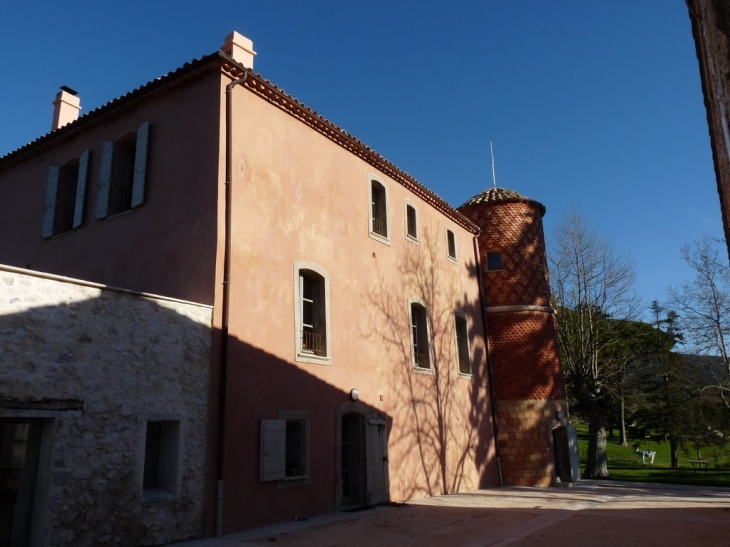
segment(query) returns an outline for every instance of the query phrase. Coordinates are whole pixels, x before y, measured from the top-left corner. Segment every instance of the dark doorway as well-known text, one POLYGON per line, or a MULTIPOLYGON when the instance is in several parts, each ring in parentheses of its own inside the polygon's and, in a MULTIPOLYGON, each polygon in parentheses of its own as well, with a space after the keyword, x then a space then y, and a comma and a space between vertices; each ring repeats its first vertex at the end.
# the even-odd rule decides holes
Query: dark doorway
POLYGON ((30 526, 39 456, 41 425, 41 419, 22 419, 2 418, 0 422, 0 545, 11 547, 23 547, 29 544, 30 526))
POLYGON ((342 416, 341 423, 340 464, 341 494, 341 509, 345 510, 360 507, 366 505, 365 486, 365 441, 364 437, 363 416, 357 413, 347 413, 342 416))
POLYGON ((553 449, 555 464, 556 482, 572 482, 567 432, 565 427, 553 428, 553 449))

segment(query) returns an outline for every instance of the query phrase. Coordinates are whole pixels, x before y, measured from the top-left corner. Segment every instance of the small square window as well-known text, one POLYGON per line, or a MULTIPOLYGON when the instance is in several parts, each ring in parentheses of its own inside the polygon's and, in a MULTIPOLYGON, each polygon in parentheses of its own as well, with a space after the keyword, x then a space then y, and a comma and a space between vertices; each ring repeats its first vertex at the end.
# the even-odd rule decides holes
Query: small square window
POLYGON ((280 411, 278 419, 261 420, 261 429, 260 478, 261 482, 279 480, 283 486, 300 484, 309 480, 310 415, 309 411, 280 411))
POLYGON ((487 254, 487 271, 502 270, 502 263, 501 252, 497 251, 488 251, 487 254))

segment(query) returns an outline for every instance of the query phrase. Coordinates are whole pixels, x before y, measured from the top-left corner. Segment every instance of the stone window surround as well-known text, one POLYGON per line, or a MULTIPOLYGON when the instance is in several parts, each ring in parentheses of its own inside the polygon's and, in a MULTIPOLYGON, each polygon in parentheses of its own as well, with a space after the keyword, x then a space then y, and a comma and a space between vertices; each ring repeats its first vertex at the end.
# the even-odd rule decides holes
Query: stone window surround
POLYGON ((295 339, 294 343, 295 353, 294 360, 298 362, 325 365, 331 365, 332 358, 331 343, 331 323, 330 300, 330 293, 329 289, 330 285, 329 274, 324 268, 314 262, 306 261, 295 261, 293 278, 294 286, 294 310, 295 328, 294 333, 295 339), (301 345, 302 317, 302 308, 300 290, 300 270, 310 270, 322 277, 324 281, 325 315, 325 331, 326 355, 322 356, 301 352, 301 345))
POLYGON ((368 229, 369 237, 373 239, 389 246, 391 245, 391 237, 390 206, 389 186, 381 176, 371 173, 367 179, 367 193, 368 197, 367 201, 368 209, 368 229), (377 233, 373 230, 373 206, 372 183, 376 182, 383 187, 385 195, 385 210, 387 237, 377 233))

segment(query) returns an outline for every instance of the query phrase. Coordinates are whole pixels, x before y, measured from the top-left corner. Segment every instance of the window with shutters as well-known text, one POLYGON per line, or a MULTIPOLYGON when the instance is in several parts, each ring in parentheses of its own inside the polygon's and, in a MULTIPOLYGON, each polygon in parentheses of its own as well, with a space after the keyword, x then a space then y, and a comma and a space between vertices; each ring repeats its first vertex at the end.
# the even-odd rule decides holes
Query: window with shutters
POLYGON ((385 183, 371 176, 370 183, 370 197, 369 232, 371 237, 384 243, 390 244, 389 225, 389 220, 388 189, 385 183))
POLYGON ((131 209, 133 185, 134 185, 134 173, 137 139, 136 134, 131 134, 126 136, 117 142, 114 147, 114 155, 112 165, 112 178, 110 182, 109 199, 109 215, 117 214, 131 209))
POLYGON ((409 304, 410 308, 410 312, 412 355, 412 363, 415 370, 430 370, 431 366, 430 343, 429 344, 430 333, 427 310, 425 305, 421 300, 411 299, 409 304))
POLYGON ((102 152, 99 183, 97 194, 96 219, 116 215, 142 205, 144 200, 149 132, 149 123, 145 122, 135 133, 131 133, 114 142, 104 142, 102 146, 102 152))
POLYGON ((79 158, 71 160, 61 167, 55 166, 49 166, 43 216, 42 237, 46 238, 69 232, 81 226, 83 218, 86 185, 89 161, 89 151, 87 150, 79 158))
POLYGON ((310 262, 297 261, 294 269, 295 285, 295 327, 296 341, 296 361, 326 364, 331 360, 330 345, 329 298, 328 275, 326 271, 318 265, 310 262))
POLYGON ((418 219, 417 210, 413 204, 407 201, 405 209, 405 219, 406 239, 415 243, 419 242, 418 219))
POLYGON ((470 358, 467 322, 465 317, 460 312, 456 312, 454 316, 455 332, 456 352, 458 363, 458 367, 460 375, 471 375, 472 373, 470 358))
POLYGON ((292 484, 301 484, 309 482, 310 426, 310 411, 280 411, 277 419, 261 420, 260 456, 260 478, 262 482, 278 480, 283 487, 292 484))
POLYGON ((142 482, 143 492, 143 497, 148 500, 177 494, 179 455, 179 421, 146 421, 143 478, 142 482))

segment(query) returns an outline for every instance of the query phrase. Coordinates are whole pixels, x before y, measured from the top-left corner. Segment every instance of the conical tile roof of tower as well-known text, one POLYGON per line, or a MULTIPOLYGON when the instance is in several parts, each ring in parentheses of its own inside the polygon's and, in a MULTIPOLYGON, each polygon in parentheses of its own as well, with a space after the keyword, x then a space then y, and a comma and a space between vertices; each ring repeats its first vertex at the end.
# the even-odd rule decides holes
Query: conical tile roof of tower
POLYGON ((519 203, 528 203, 537 206, 541 212, 541 216, 544 216, 546 209, 541 203, 526 197, 514 191, 504 188, 494 187, 488 189, 473 197, 457 208, 460 209, 469 206, 485 203, 490 204, 519 203))

